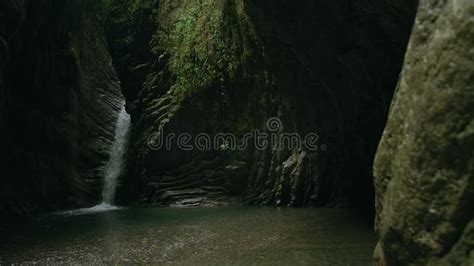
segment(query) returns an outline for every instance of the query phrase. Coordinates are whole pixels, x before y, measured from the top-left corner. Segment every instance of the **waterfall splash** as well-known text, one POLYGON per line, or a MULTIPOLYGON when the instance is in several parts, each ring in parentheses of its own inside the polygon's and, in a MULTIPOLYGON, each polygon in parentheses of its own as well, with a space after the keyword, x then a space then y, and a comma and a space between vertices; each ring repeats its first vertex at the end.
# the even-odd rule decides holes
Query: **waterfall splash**
POLYGON ((86 208, 58 213, 60 214, 71 215, 78 215, 94 213, 119 209, 120 208, 113 205, 117 186, 118 184, 118 179, 122 173, 125 165, 125 157, 128 141, 128 134, 130 126, 130 116, 126 111, 124 106, 121 110, 116 121, 115 136, 111 151, 109 160, 105 168, 104 175, 105 173, 104 185, 102 193, 102 203, 91 208, 86 208))

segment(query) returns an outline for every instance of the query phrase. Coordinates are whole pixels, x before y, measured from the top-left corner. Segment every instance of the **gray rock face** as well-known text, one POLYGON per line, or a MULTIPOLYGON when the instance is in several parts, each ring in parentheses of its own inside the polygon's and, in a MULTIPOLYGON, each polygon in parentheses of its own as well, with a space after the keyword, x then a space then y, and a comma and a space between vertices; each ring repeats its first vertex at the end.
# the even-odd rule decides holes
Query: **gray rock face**
POLYGON ((426 0, 421 2, 395 98, 391 108, 388 124, 379 147, 374 165, 375 177, 377 217, 376 224, 379 237, 379 241, 375 256, 376 265, 434 265, 472 265, 474 261, 473 217, 474 213, 474 46, 474 1, 442 1, 426 0))
POLYGON ((123 101, 118 81, 106 48, 103 30, 97 18, 94 1, 52 1, 44 0, 34 1, 9 0, 0 2, 0 117, 2 185, 0 187, 0 211, 22 214, 42 209, 78 206, 97 202, 102 183, 102 168, 108 157, 108 152, 113 136, 116 115, 123 101))

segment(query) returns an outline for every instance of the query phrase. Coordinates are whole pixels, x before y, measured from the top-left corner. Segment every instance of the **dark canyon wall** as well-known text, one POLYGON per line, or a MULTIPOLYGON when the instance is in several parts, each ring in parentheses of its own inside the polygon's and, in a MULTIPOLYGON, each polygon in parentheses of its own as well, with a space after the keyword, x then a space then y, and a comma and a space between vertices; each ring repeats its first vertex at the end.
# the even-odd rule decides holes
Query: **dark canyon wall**
POLYGON ((190 204, 218 200, 227 195, 242 195, 248 203, 297 206, 364 206, 371 210, 373 199, 371 167, 376 148, 384 127, 389 106, 401 67, 416 8, 415 1, 301 1, 297 2, 237 0, 227 1, 136 1, 133 8, 117 0, 107 24, 112 53, 124 86, 128 109, 131 113, 134 126, 128 178, 123 183, 121 190, 122 199, 132 198, 155 204, 190 204), (206 133, 212 136, 220 132, 229 132, 240 138, 256 129, 270 134, 297 133, 303 136, 314 131, 319 135, 318 152, 302 149, 258 150, 252 146, 240 152, 225 147, 211 151, 182 151, 174 144, 169 151, 150 149, 149 142, 154 140, 161 125, 165 136, 171 133, 206 133), (276 132, 270 132, 266 126, 267 119, 278 117, 282 124, 276 132))
POLYGON ((474 1, 440 1, 426 0, 421 1, 400 81, 390 113, 389 121, 379 148, 375 162, 375 182, 377 198, 377 228, 380 240, 374 257, 379 265, 473 265, 474 259, 474 67, 474 1))
POLYGON ((0 212, 23 214, 46 208, 55 208, 81 206, 97 202, 102 186, 102 168, 108 157, 108 152, 113 136, 116 114, 122 102, 119 84, 108 53, 100 18, 100 10, 95 1, 64 0, 1 0, 0 5, 0 121, 1 161, 0 212))

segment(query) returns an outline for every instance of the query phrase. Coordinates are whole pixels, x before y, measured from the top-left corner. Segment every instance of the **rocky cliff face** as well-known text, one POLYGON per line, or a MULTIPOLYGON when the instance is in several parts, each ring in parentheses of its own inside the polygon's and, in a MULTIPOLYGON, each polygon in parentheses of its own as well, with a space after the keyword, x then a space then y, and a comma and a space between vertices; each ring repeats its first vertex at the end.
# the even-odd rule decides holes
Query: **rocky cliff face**
POLYGON ((122 101, 119 84, 108 54, 99 16, 100 12, 95 1, 81 1, 77 0, 57 1, 43 0, 35 1, 13 0, 0 1, 0 117, 2 185, 0 187, 0 212, 27 213, 40 209, 82 205, 96 202, 102 185, 102 169, 113 137, 115 118, 122 101))
POLYGON ((296 4, 285 1, 257 1, 245 0, 223 1, 138 1, 134 10, 123 9, 112 17, 109 29, 111 40, 123 39, 149 49, 149 57, 137 55, 128 60, 122 46, 111 49, 122 67, 127 59, 132 67, 123 67, 119 72, 129 81, 124 88, 134 125, 133 149, 129 176, 122 187, 122 195, 135 195, 146 203, 162 204, 191 203, 211 201, 226 195, 241 195, 248 203, 297 206, 343 206, 356 205, 370 207, 373 201, 371 166, 376 147, 384 126, 389 105, 397 80, 416 7, 414 1, 301 1, 296 4), (304 149, 258 150, 252 144, 246 149, 235 151, 224 145, 210 151, 184 151, 173 145, 170 150, 150 148, 150 142, 163 135, 189 133, 193 136, 203 133, 213 136, 221 132, 231 133, 241 139, 245 134, 257 129, 280 137, 284 133, 297 133, 303 136, 313 132, 318 133, 317 151, 304 149), (274 131, 267 129, 266 122, 271 118, 278 118, 281 123, 274 131), (138 25, 128 25, 118 14, 128 13, 138 25), (156 136, 161 125, 164 134, 156 136), (143 40, 152 40, 144 45, 143 40))
POLYGON ((377 198, 377 228, 380 240, 375 255, 377 265, 472 265, 474 261, 474 175, 474 119, 474 3, 470 1, 435 1, 427 0, 421 2, 394 102, 391 108, 389 121, 379 148, 375 162, 375 183, 377 198))

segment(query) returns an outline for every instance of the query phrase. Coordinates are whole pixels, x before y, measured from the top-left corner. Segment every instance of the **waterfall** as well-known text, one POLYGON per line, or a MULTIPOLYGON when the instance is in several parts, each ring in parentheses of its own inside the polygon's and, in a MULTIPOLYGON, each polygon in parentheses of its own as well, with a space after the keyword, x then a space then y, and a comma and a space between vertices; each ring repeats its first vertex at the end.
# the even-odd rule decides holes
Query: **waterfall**
POLYGON ((102 192, 102 201, 100 204, 90 208, 85 208, 55 213, 61 215, 77 215, 90 214, 114 210, 120 209, 119 207, 113 206, 118 180, 118 179, 122 173, 125 166, 125 157, 128 141, 128 134, 130 126, 130 117, 123 106, 117 118, 116 124, 114 141, 111 149, 109 161, 107 162, 104 173, 105 174, 103 191, 102 192))
POLYGON ((121 110, 116 121, 115 136, 110 155, 110 157, 105 169, 105 174, 104 185, 102 193, 102 204, 112 205, 114 201, 118 180, 125 166, 125 153, 127 148, 128 138, 128 134, 130 126, 130 115, 126 111, 124 106, 121 110))

